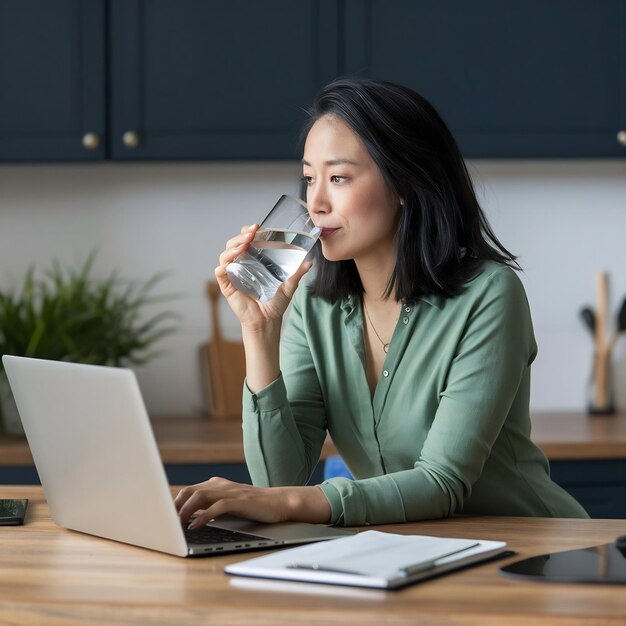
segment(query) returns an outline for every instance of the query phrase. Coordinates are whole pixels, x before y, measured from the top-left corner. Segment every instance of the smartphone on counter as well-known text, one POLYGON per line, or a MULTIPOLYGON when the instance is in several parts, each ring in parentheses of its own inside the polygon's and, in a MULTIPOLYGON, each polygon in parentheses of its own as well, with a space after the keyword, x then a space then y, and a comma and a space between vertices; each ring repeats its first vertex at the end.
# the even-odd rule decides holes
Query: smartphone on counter
POLYGON ((13 525, 20 525, 24 523, 28 499, 0 499, 0 526, 13 525))

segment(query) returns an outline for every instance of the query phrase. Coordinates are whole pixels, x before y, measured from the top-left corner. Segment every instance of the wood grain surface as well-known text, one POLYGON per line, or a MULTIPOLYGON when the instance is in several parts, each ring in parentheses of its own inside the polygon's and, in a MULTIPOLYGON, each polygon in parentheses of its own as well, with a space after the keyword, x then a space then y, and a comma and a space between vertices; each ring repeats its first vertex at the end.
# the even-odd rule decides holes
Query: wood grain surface
MULTIPOLYGON (((533 439, 551 460, 618 459, 626 459, 626 414, 611 416, 590 416, 585 413, 536 413, 532 417, 533 439)), ((231 420, 213 420, 200 414, 190 415, 155 416, 152 422, 163 463, 244 463, 240 416, 231 420)), ((32 465, 32 458, 26 440, 7 436, 0 432, 0 466, 19 465, 32 465)), ((337 451, 329 438, 322 451, 322 459, 337 451)))
MULTIPOLYGON (((162 460, 165 464, 206 463, 244 463, 241 418, 234 420, 212 420, 203 415, 192 415, 171 416, 152 419, 152 424, 162 460)), ((0 466, 32 465, 33 461, 26 439, 7 436, 0 432, 0 466)), ((323 447, 322 459, 337 451, 329 438, 323 447)))
POLYGON ((209 367, 212 404, 212 416, 217 419, 233 419, 240 421, 237 416, 241 413, 243 384, 245 377, 245 355, 243 342, 226 340, 221 331, 220 316, 220 303, 223 299, 219 286, 213 281, 208 281, 206 289, 210 304, 212 327, 212 336, 207 346, 208 363, 209 367))
POLYGON ((228 577, 222 572, 225 564, 248 558, 251 554, 191 559, 182 559, 61 529, 53 524, 40 487, 0 487, 0 497, 29 497, 31 501, 24 527, 0 527, 0 623, 31 625, 117 624, 176 625, 218 624, 223 626, 340 625, 424 625, 517 626, 555 624, 562 626, 584 625, 599 626, 626 624, 626 591, 624 586, 576 585, 517 581, 499 575, 498 568, 512 560, 543 553, 607 543, 626 531, 625 520, 576 520, 472 517, 380 527, 391 532, 505 540, 518 555, 512 558, 483 564, 393 592, 228 577))

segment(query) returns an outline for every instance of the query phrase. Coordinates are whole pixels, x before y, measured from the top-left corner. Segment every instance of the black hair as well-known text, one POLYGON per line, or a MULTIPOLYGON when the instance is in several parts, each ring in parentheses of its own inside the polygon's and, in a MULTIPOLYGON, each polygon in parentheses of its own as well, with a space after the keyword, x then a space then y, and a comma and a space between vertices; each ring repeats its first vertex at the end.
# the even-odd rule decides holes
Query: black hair
MULTIPOLYGON (((403 200, 397 232, 397 260, 384 297, 395 294, 396 300, 410 302, 424 296, 435 295, 450 297, 459 294, 467 281, 477 274, 484 260, 492 260, 520 269, 515 257, 500 243, 491 229, 479 204, 464 160, 452 134, 435 108, 423 96, 408 88, 388 82, 377 82, 365 79, 348 78, 335 81, 320 90, 315 99, 302 134, 303 140, 315 122, 326 115, 338 117, 359 136, 391 191, 403 200)), ((332 302, 349 295, 362 296, 363 286, 353 260, 329 261, 322 256, 318 241, 316 253, 316 275, 312 287, 312 294, 332 302)))

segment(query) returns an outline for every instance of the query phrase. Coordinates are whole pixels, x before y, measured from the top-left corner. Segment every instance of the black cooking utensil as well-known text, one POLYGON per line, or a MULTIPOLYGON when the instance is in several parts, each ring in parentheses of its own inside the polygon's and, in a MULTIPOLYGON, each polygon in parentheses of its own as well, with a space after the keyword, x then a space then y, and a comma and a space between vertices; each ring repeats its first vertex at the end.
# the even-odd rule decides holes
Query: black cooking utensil
POLYGON ((622 303, 620 310, 617 317, 617 331, 620 333, 626 331, 626 297, 622 303))
MULTIPOLYGON (((595 333, 596 319, 594 311, 589 307, 585 307, 579 312, 585 324, 593 335, 595 333)), ((626 299, 625 299, 623 308, 624 310, 624 321, 626 325, 626 299)))

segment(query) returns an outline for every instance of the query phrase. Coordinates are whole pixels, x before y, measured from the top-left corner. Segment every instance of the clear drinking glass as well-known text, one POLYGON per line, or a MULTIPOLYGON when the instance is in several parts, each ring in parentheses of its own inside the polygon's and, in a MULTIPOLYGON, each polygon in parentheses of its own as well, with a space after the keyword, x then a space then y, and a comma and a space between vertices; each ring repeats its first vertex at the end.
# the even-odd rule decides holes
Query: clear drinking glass
POLYGON ((225 268, 230 280, 237 289, 258 300, 264 302, 272 298, 281 284, 296 272, 318 239, 321 232, 311 221, 305 202, 294 197, 283 195, 262 222, 247 251, 239 255, 225 268))

